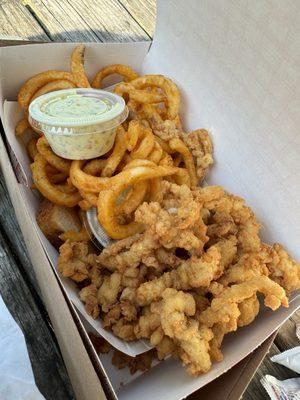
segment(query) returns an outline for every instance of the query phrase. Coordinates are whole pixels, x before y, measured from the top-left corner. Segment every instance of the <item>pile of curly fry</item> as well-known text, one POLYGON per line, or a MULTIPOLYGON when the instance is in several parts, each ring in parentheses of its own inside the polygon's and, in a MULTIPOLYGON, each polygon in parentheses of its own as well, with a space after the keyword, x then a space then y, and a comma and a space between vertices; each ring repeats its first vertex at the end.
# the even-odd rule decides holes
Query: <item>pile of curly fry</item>
MULTIPOLYGON (((169 79, 160 75, 148 75, 140 77, 129 67, 122 65, 111 65, 98 72, 93 80, 92 87, 101 88, 105 77, 112 74, 120 74, 126 82, 118 84, 114 92, 124 97, 131 113, 131 118, 118 128, 113 149, 106 156, 88 161, 78 161, 66 160, 54 154, 44 136, 38 137, 34 131, 27 143, 28 153, 34 162, 31 164, 34 186, 45 198, 57 204, 69 207, 80 206, 84 211, 93 206, 98 207, 98 220, 112 239, 121 239, 140 232, 142 227, 133 220, 132 214, 143 201, 158 201, 161 196, 161 183, 164 178, 174 182, 192 187, 197 186, 203 179, 205 171, 212 162, 212 143, 206 130, 194 131, 187 135, 183 132, 179 116, 180 94, 176 85, 169 79), (121 193, 127 190, 127 194, 122 203, 118 202, 121 193)), ((89 87, 90 85, 84 71, 84 45, 78 45, 73 52, 71 58, 70 72, 60 71, 45 71, 31 78, 21 87, 18 97, 19 103, 26 113, 31 101, 41 95, 51 91, 75 87, 89 87)), ((21 137, 30 126, 26 116, 16 126, 16 135, 21 137)))
MULTIPOLYGON (((33 183, 43 196, 54 203, 85 210, 92 206, 97 206, 99 220, 109 236, 118 240, 98 254, 93 249, 84 230, 76 236, 71 232, 64 236, 65 243, 61 246, 58 264, 58 272, 81 285, 79 295, 88 313, 95 319, 100 317, 105 327, 124 340, 148 339, 155 348, 147 362, 155 355, 160 360, 172 355, 180 359, 190 374, 196 376, 210 370, 213 361, 222 361, 221 345, 225 335, 251 323, 259 312, 260 305, 259 296, 264 299, 264 304, 273 310, 288 306, 288 294, 300 288, 300 267, 280 244, 266 245, 259 237, 260 226, 254 214, 241 198, 228 193, 220 186, 199 187, 208 168, 213 162, 211 139, 204 129, 185 133, 179 117, 180 94, 176 85, 169 79, 160 75, 140 76, 128 67, 121 65, 113 65, 102 69, 93 80, 92 87, 101 88, 105 77, 114 73, 121 75, 125 81, 115 86, 115 92, 124 98, 130 110, 130 117, 118 130, 114 147, 107 156, 89 161, 71 161, 62 159, 53 153, 44 136, 36 137, 34 133, 26 145, 32 161, 33 183), (120 202, 120 195, 126 191, 125 198, 120 202)), ((84 46, 77 46, 71 57, 71 72, 49 71, 29 79, 20 90, 19 102, 26 112, 31 100, 43 93, 68 87, 89 87, 83 64, 84 46)), ((21 135, 30 127, 25 117, 16 128, 17 135, 21 135)))

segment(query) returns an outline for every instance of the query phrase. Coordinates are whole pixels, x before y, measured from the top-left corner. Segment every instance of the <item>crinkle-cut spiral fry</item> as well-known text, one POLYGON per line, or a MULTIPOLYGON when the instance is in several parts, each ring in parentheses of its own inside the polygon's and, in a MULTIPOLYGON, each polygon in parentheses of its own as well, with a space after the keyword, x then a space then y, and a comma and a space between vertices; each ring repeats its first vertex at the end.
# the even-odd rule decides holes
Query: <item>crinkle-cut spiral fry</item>
POLYGON ((73 74, 69 72, 56 70, 47 70, 49 71, 42 72, 34 76, 27 80, 21 88, 18 95, 18 101, 20 105, 23 109, 27 110, 31 99, 34 94, 42 87, 46 84, 53 81, 62 80, 66 80, 76 85, 76 83, 73 74))
POLYGON ((191 184, 192 187, 197 186, 198 182, 198 180, 194 163, 193 157, 187 146, 186 146, 182 140, 175 138, 174 138, 169 141, 169 145, 171 149, 181 154, 185 165, 189 173, 191 184))
POLYGON ((76 86, 75 84, 68 80, 57 80, 48 83, 43 86, 37 91, 35 93, 30 100, 31 103, 35 98, 36 98, 44 94, 55 91, 60 90, 75 88, 76 86))
POLYGON ((78 87, 82 87, 85 88, 90 87, 90 84, 87 78, 84 67, 84 59, 85 47, 83 44, 76 46, 72 53, 71 57, 70 68, 73 75, 76 83, 78 87))
POLYGON ((27 129, 30 129, 31 127, 27 118, 22 118, 17 124, 15 128, 15 133, 17 137, 19 137, 23 135, 27 129))
POLYGON ((142 89, 146 87, 157 87, 162 89, 165 94, 167 99, 166 103, 167 103, 167 119, 173 119, 177 116, 179 112, 180 102, 180 94, 178 88, 174 82, 167 78, 161 75, 145 75, 131 81, 130 84, 132 86, 136 89, 142 89))
POLYGON ((106 164, 102 170, 101 175, 103 177, 110 177, 113 175, 124 156, 127 149, 126 140, 126 134, 124 128, 120 125, 117 130, 113 151, 106 161, 106 164))
POLYGON ((69 173, 71 164, 71 161, 58 156, 53 152, 45 136, 43 136, 38 139, 37 144, 37 149, 40 154, 45 158, 47 162, 58 170, 67 174, 69 173))
POLYGON ((137 222, 133 221, 125 225, 119 224, 115 210, 116 201, 119 196, 124 190, 140 181, 147 179, 151 179, 176 174, 178 173, 178 168, 170 167, 160 167, 162 166, 152 167, 141 166, 134 168, 122 172, 115 177, 115 183, 110 189, 101 191, 98 200, 98 218, 101 224, 111 238, 116 239, 122 239, 135 234, 143 230, 143 226, 137 222))
POLYGON ((63 205, 69 207, 74 207, 82 199, 80 193, 69 187, 71 192, 66 191, 68 185, 64 185, 60 186, 51 183, 50 179, 48 178, 46 169, 47 167, 47 162, 40 153, 35 156, 34 162, 31 165, 33 180, 35 185, 44 197, 56 204, 63 205))
POLYGON ((106 67, 100 70, 96 75, 92 83, 92 87, 95 88, 99 89, 103 87, 102 84, 103 79, 108 76, 113 74, 117 74, 122 76, 124 78, 125 82, 128 82, 132 80, 137 78, 139 76, 134 70, 129 67, 125 65, 119 64, 115 64, 106 67))

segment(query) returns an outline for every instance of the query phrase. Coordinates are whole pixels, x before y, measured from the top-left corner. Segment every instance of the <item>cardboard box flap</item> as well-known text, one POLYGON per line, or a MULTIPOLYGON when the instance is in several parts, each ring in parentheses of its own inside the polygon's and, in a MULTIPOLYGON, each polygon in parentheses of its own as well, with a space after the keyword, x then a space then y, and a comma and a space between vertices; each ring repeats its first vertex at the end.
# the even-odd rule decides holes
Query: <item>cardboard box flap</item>
MULTIPOLYGON (((52 69, 65 70, 69 70, 70 56, 74 48, 74 43, 43 43, 41 44, 35 44, 18 46, 18 55, 16 60, 16 49, 14 46, 0 48, 0 117, 3 118, 3 100, 16 100, 20 85, 37 73, 52 69)), ((86 48, 85 65, 88 76, 90 79, 102 68, 108 65, 118 63, 126 64, 139 71, 145 56, 150 46, 151 42, 137 42, 133 43, 88 43, 86 48)), ((106 81, 108 85, 117 82, 109 79, 106 81)))
POLYGON ((243 1, 239 2, 232 0, 204 1, 159 0, 156 32, 152 46, 144 64, 144 72, 164 74, 175 80, 181 89, 183 100, 182 114, 185 119, 185 125, 189 130, 201 127, 211 129, 215 151, 215 163, 207 181, 212 184, 221 184, 229 191, 245 198, 261 222, 263 239, 271 243, 278 241, 287 247, 295 258, 300 259, 300 137, 299 133, 300 119, 300 94, 299 90, 300 76, 300 14, 299 3, 292 1, 243 1))

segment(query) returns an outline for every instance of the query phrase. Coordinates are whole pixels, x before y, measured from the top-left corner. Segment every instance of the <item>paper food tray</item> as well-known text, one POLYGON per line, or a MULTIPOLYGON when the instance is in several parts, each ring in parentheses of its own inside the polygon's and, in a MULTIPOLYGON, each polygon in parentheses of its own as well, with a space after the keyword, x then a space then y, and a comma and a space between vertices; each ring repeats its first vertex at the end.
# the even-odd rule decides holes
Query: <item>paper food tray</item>
MULTIPOLYGON (((299 9, 295 2, 271 4, 264 0, 260 2, 238 2, 231 0, 213 2, 190 0, 187 7, 186 2, 165 0, 158 2, 158 17, 156 35, 150 51, 144 60, 149 45, 144 43, 120 44, 87 44, 86 65, 89 77, 104 65, 117 62, 126 63, 145 73, 163 73, 178 83, 183 96, 183 114, 187 128, 212 127, 215 163, 208 177, 208 184, 220 184, 233 193, 244 197, 262 224, 263 239, 268 243, 281 242, 296 259, 300 260, 300 172, 299 157, 300 147, 298 129, 300 125, 299 114, 300 99, 297 84, 300 80, 300 53, 296 45, 299 31, 299 9)), ((252 324, 226 336, 223 347, 224 361, 213 364, 213 368, 206 374, 197 378, 190 378, 177 360, 169 359, 123 386, 115 387, 119 399, 159 399, 173 400, 183 398, 219 376, 236 364, 260 344, 290 316, 300 305, 300 294, 295 292, 290 301, 290 307, 273 312, 262 307, 260 314, 252 324)), ((67 69, 70 54, 75 45, 69 43, 56 44, 30 45, 1 49, 1 105, 5 99, 14 101, 21 83, 29 76, 46 69, 67 69)), ((22 195, 33 216, 35 212, 29 189, 22 187, 22 195)), ((9 129, 5 126, 6 135, 9 129)))

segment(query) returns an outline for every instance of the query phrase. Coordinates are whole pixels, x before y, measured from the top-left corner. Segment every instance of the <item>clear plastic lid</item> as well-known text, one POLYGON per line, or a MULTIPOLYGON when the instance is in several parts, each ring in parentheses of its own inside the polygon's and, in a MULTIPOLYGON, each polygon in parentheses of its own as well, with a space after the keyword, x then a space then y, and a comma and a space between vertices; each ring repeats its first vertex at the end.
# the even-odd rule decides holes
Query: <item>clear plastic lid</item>
POLYGON ((80 134, 82 133, 86 134, 113 129, 120 125, 128 117, 128 111, 124 99, 116 94, 101 90, 86 88, 77 88, 71 89, 61 90, 45 94, 32 101, 29 107, 29 121, 33 127, 45 133, 68 135, 80 134))

